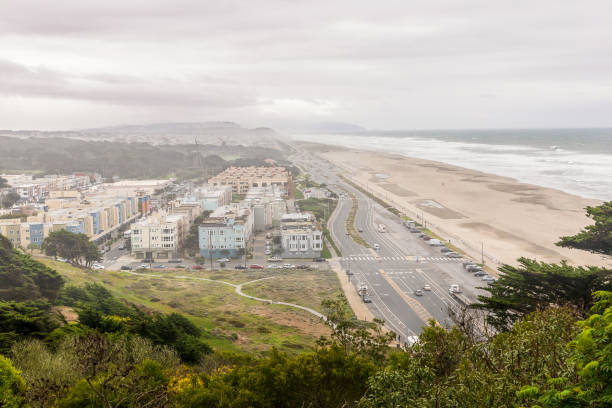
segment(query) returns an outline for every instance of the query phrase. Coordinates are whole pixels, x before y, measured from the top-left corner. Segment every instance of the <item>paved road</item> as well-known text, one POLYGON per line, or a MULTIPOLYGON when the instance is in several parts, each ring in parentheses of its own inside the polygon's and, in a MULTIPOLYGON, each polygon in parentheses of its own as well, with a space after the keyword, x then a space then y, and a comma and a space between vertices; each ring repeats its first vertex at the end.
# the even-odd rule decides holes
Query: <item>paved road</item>
POLYGON ((385 320, 388 327, 405 339, 420 333, 424 324, 431 318, 443 325, 452 325, 448 312, 449 306, 460 306, 447 290, 451 284, 459 284, 467 296, 473 299, 482 292, 475 287, 486 285, 480 279, 464 271, 461 264, 463 259, 449 258, 442 255, 439 249, 429 245, 402 225, 402 220, 338 177, 338 169, 329 163, 309 154, 301 154, 292 158, 310 173, 313 181, 326 184, 337 193, 348 193, 347 198, 341 198, 329 224, 330 232, 342 252, 344 268, 353 272, 353 276, 347 276, 356 288, 362 284, 367 285, 372 302, 369 306, 373 314, 385 320), (358 209, 355 219, 355 228, 363 230, 360 234, 370 246, 381 245, 378 251, 357 244, 346 232, 345 223, 353 205, 350 194, 358 199, 358 209), (427 285, 433 290, 424 292, 424 296, 415 296, 414 291, 427 285), (387 232, 379 232, 379 224, 385 225, 387 232))

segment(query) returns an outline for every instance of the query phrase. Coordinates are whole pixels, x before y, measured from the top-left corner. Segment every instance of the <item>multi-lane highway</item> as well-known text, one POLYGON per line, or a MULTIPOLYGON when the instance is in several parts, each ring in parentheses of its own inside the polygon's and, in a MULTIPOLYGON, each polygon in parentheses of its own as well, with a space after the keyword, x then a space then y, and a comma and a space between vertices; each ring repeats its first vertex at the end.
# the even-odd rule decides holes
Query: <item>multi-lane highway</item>
POLYGON ((448 293, 450 284, 459 284, 467 297, 474 299, 482 292, 475 287, 486 286, 485 282, 464 270, 461 263, 463 259, 445 257, 437 247, 432 247, 401 224, 402 220, 338 177, 340 171, 330 163, 308 153, 300 153, 291 159, 309 172, 313 181, 327 184, 330 189, 339 194, 345 194, 328 222, 331 235, 342 253, 342 263, 345 270, 350 270, 354 275, 346 275, 356 289, 364 284, 372 301, 368 306, 374 315, 384 320, 389 328, 405 339, 419 334, 428 320, 432 318, 442 325, 450 325, 449 306, 459 306, 457 300, 448 293), (355 218, 355 227, 371 248, 356 243, 346 230, 345 224, 353 205, 352 195, 357 199, 358 209, 355 218), (423 296, 416 296, 415 291, 427 285, 432 289, 423 292, 423 296), (379 224, 384 224, 386 232, 379 232, 379 224), (374 251, 375 243, 381 248, 374 251))

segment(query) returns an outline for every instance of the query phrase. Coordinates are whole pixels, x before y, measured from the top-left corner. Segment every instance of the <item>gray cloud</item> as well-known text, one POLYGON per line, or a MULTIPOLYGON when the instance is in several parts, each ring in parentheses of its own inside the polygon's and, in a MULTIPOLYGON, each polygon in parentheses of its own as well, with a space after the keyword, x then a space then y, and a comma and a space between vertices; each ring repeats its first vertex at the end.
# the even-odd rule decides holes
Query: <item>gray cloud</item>
POLYGON ((22 126, 35 127, 103 125, 95 111, 105 112, 105 121, 125 121, 126 114, 111 107, 128 107, 141 120, 182 120, 227 119, 261 126, 298 121, 339 120, 376 128, 408 128, 612 125, 607 108, 612 100, 612 26, 608 22, 612 4, 602 0, 583 3, 566 0, 495 2, 482 0, 443 2, 397 0, 381 2, 358 0, 297 2, 285 0, 239 1, 149 0, 90 2, 58 0, 51 3, 26 0, 5 5, 0 16, 0 103, 0 127, 22 126), (46 99, 67 101, 53 107, 53 122, 48 112, 38 112, 46 99), (72 112, 79 101, 88 104, 87 113, 76 119, 72 112))

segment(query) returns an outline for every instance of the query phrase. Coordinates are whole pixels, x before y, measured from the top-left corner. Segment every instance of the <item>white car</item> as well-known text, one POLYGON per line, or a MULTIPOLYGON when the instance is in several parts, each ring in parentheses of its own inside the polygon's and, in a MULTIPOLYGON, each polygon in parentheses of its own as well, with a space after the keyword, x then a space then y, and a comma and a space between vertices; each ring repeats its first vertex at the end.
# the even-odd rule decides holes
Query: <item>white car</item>
POLYGON ((378 244, 374 244, 373 247, 375 250, 379 250, 380 249, 380 245, 378 244))
POLYGON ((59 258, 58 256, 57 261, 64 262, 68 262, 67 259, 60 257, 59 258))
POLYGON ((282 260, 282 258, 276 257, 270 257, 269 259, 268 257, 268 262, 281 262, 282 260))
POLYGON ((150 264, 146 264, 144 263, 140 265, 139 264, 139 268, 149 268, 150 266, 150 264))
POLYGON ((92 269, 101 270, 105 269, 105 267, 103 265, 95 263, 95 264, 92 265, 92 269))
POLYGON ((428 284, 427 284, 423 286, 423 290, 426 291, 431 291, 431 286, 428 284))
POLYGON ((265 251, 265 255, 271 255, 272 251, 271 253, 271 249, 270 251, 269 249, 265 251))
POLYGON ((219 263, 223 262, 226 263, 231 261, 227 258, 221 258, 219 259, 218 259, 214 262, 219 262, 219 263))

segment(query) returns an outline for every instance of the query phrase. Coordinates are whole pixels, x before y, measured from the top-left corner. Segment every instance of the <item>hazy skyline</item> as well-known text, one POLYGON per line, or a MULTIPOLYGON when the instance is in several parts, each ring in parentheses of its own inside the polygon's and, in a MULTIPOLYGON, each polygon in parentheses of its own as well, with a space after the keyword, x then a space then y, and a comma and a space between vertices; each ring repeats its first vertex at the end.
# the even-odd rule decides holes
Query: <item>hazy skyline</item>
POLYGON ((27 0, 3 5, 0 24, 0 129, 70 129, 132 123, 221 120, 234 121, 247 126, 287 127, 293 124, 340 121, 377 129, 493 128, 504 127, 612 127, 612 27, 609 23, 612 3, 606 1, 578 2, 572 1, 504 2, 474 1, 433 3, 428 1, 307 1, 210 2, 194 1, 111 1, 91 3, 72 0, 45 2, 27 0))

